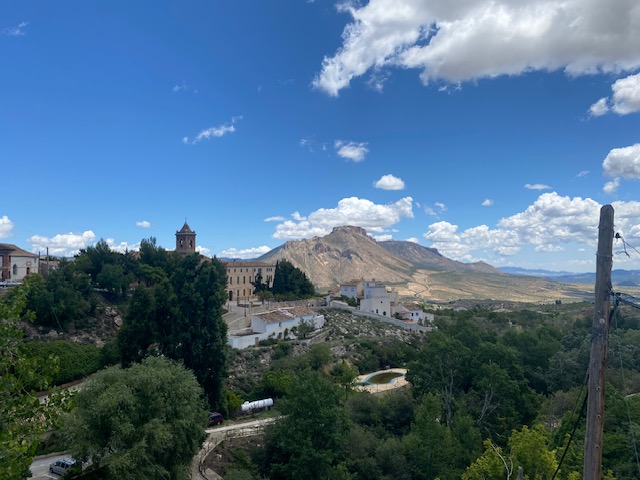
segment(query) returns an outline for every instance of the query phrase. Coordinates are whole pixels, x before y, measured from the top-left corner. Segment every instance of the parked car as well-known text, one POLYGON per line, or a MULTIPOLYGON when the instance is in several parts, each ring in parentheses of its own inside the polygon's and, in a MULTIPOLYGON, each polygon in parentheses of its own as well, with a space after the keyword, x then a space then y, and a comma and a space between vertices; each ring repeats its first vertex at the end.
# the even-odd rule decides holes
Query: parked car
POLYGON ((213 412, 209 414, 209 426, 218 425, 223 423, 224 419, 224 418, 221 413, 215 412, 213 412))
POLYGON ((50 473, 54 473, 60 475, 64 475, 69 469, 75 465, 75 460, 71 458, 64 458, 51 463, 50 462, 49 469, 50 473))

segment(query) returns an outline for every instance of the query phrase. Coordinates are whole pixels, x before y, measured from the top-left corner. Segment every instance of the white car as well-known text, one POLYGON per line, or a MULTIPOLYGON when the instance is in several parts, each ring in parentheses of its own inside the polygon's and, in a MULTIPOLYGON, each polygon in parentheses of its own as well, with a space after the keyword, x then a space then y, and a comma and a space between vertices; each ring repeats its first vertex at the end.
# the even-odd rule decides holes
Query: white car
POLYGON ((60 475, 64 475, 68 470, 70 468, 75 464, 75 460, 71 458, 64 458, 51 463, 50 463, 49 467, 49 471, 56 474, 60 475))

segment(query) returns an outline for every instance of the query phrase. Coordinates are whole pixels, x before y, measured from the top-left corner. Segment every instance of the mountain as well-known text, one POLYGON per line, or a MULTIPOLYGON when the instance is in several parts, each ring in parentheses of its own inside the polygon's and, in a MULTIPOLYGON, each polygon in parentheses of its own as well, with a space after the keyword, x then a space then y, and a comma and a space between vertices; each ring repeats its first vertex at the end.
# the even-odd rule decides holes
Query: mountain
POLYGON ((384 241, 379 243, 380 246, 392 254, 409 262, 418 267, 433 270, 438 270, 454 272, 471 272, 484 273, 503 274, 502 271, 484 262, 466 263, 455 261, 446 257, 439 253, 437 249, 425 247, 413 242, 403 241, 384 241))
POLYGON ((532 301, 550 302, 557 299, 588 296, 588 291, 542 278, 509 275, 483 262, 469 263, 457 262, 442 255, 435 249, 423 247, 415 243, 398 241, 377 242, 360 227, 343 226, 336 227, 326 236, 286 242, 256 260, 273 263, 280 259, 286 259, 306 273, 319 291, 326 291, 344 282, 355 279, 378 280, 397 290, 401 296, 421 297, 426 300, 443 301, 462 299, 493 299, 525 302, 532 301))
MULTIPOLYGON (((553 271, 538 269, 528 269, 513 267, 499 267, 501 271, 514 275, 524 275, 548 278, 566 283, 595 285, 595 273, 576 273, 561 271, 553 271)), ((636 287, 640 286, 640 270, 632 270, 614 269, 611 274, 613 286, 619 286, 636 287)))

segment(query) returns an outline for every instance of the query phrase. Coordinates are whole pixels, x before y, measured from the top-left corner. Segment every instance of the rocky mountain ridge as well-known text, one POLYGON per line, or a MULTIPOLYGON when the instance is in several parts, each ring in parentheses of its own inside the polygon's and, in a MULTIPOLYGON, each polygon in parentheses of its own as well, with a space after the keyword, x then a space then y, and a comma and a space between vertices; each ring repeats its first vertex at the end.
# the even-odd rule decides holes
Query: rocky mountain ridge
POLYGON ((442 255, 436 249, 424 247, 413 242, 401 241, 378 242, 367 234, 363 227, 339 226, 328 235, 308 239, 289 241, 257 259, 272 263, 284 258, 306 273, 319 291, 327 291, 344 282, 355 279, 378 280, 397 290, 401 296, 416 297, 436 301, 448 301, 467 298, 521 301, 552 301, 560 298, 583 297, 584 291, 543 278, 511 276, 483 262, 469 263, 458 262, 442 255))

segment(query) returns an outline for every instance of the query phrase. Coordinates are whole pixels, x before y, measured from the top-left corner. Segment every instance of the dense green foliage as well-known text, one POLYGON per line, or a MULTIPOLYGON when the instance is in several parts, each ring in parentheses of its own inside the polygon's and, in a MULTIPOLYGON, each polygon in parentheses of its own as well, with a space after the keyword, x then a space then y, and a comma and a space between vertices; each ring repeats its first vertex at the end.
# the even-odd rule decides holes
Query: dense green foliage
POLYGON ((271 291, 276 298, 297 299, 312 297, 315 293, 315 288, 304 272, 297 268, 290 262, 286 260, 279 260, 276 264, 273 283, 271 291))
MULTIPOLYGON (((587 369, 591 309, 576 313, 570 321, 563 308, 538 313, 530 310, 502 313, 479 310, 438 312, 436 321, 439 328, 421 341, 406 343, 375 339, 355 340, 348 350, 352 362, 327 355, 328 345, 315 345, 311 351, 296 357, 281 349, 265 374, 256 392, 280 399, 276 405, 291 416, 300 415, 306 420, 279 422, 268 433, 264 448, 253 454, 253 465, 238 465, 245 478, 323 478, 432 480, 439 479, 493 479, 516 478, 521 467, 525 480, 549 480, 555 473, 576 420, 575 405, 580 406, 585 392, 579 397, 587 369), (407 365, 411 389, 378 397, 348 388, 357 366, 362 373, 388 365, 407 365), (309 474, 311 462, 319 469, 309 474), (322 396, 326 402, 315 401, 322 396)), ((603 455, 603 467, 607 479, 639 478, 639 472, 633 439, 640 431, 640 396, 625 396, 638 390, 640 339, 634 312, 622 311, 617 328, 611 332, 603 455)), ((584 422, 582 418, 556 480, 576 480, 582 477, 584 422)))
POLYGON ((118 334, 118 342, 123 365, 128 366, 152 354, 162 354, 170 358, 182 361, 187 368, 191 369, 204 389, 211 408, 225 410, 222 381, 226 373, 226 325, 222 318, 222 308, 226 300, 226 271, 222 263, 216 259, 208 260, 196 254, 175 259, 162 253, 162 249, 155 247, 153 243, 147 242, 142 249, 139 270, 145 271, 145 282, 136 288, 130 300, 124 323, 118 334))
POLYGON ((188 479, 188 467, 194 454, 198 451, 205 437, 204 428, 206 424, 207 414, 201 388, 192 373, 179 364, 163 358, 151 357, 127 369, 109 368, 96 375, 75 398, 76 407, 66 419, 63 432, 67 439, 72 455, 78 460, 84 462, 91 460, 91 468, 102 471, 105 478, 121 480, 147 478, 188 479))
POLYGON ((0 478, 10 480, 30 477, 29 469, 42 433, 55 426, 59 415, 68 406, 67 395, 57 392, 51 392, 46 401, 41 402, 36 395, 37 391, 47 389, 51 384, 51 379, 58 369, 58 359, 52 356, 45 359, 32 356, 26 348, 21 333, 16 327, 15 320, 24 308, 26 293, 24 289, 15 288, 10 294, 0 296, 0 478))
POLYGON ((24 348, 28 355, 34 358, 37 358, 44 362, 53 357, 57 357, 59 362, 59 368, 52 378, 53 385, 59 385, 86 377, 104 367, 114 363, 112 359, 106 358, 103 353, 103 349, 91 344, 82 344, 61 340, 44 342, 34 341, 25 343, 24 348))

